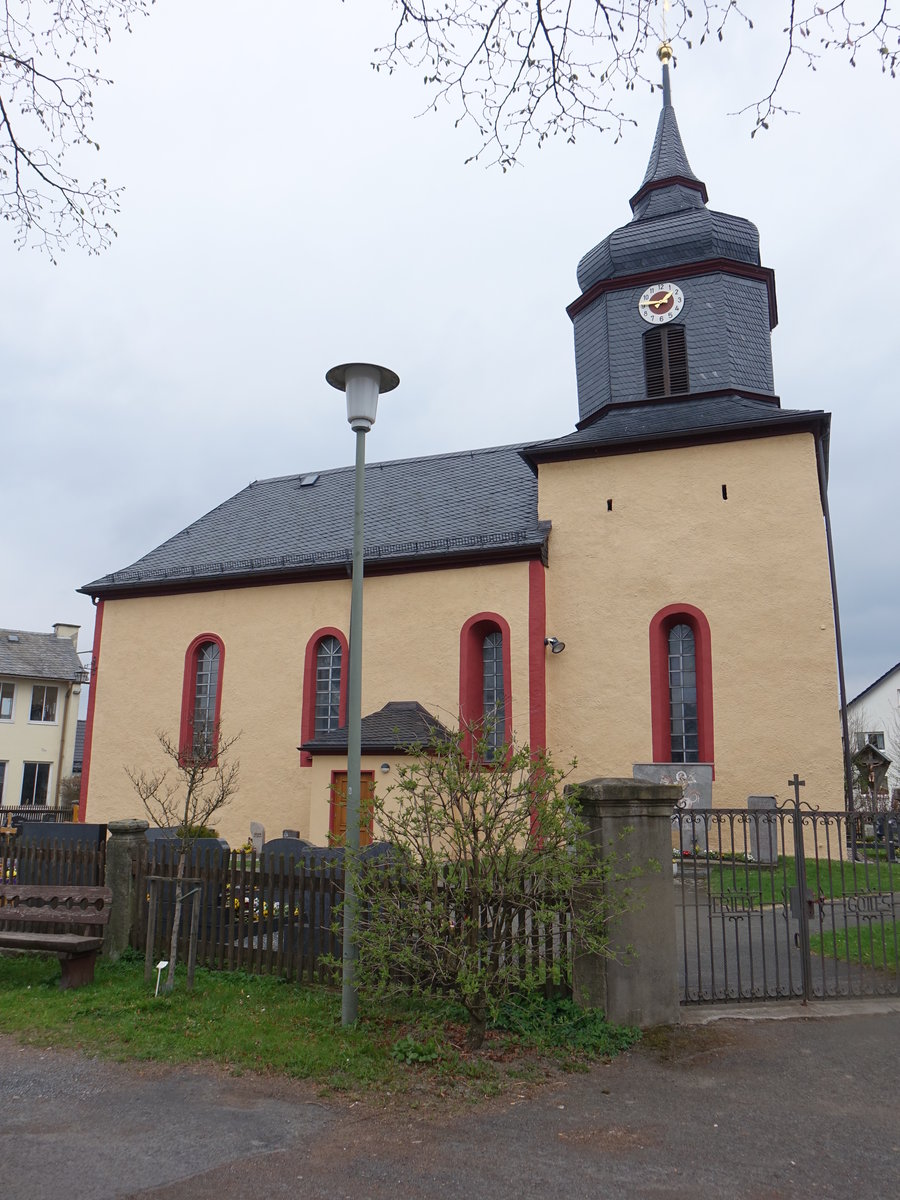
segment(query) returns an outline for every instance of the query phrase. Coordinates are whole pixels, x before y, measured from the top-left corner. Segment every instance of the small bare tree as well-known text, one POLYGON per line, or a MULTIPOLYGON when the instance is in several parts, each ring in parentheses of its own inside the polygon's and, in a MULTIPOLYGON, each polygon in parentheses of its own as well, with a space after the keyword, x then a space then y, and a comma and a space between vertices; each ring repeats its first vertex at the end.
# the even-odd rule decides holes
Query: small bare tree
POLYGON ((174 985, 178 935, 185 893, 184 881, 193 843, 201 836, 215 814, 221 810, 238 789, 239 761, 227 762, 228 755, 240 736, 223 737, 217 725, 209 737, 198 739, 197 746, 184 750, 165 732, 157 732, 158 740, 171 765, 156 773, 126 767, 125 771, 141 800, 148 815, 157 827, 176 830, 177 860, 175 882, 175 898, 168 970, 165 989, 170 992, 174 985))

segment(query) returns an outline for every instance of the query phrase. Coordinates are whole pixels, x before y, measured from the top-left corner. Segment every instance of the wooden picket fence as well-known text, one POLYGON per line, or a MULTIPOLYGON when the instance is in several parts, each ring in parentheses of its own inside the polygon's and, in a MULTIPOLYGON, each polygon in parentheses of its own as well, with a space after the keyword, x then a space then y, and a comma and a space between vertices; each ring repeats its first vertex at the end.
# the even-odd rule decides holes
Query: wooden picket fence
MULTIPOLYGON (((179 936, 179 961, 187 960, 191 905, 199 904, 197 964, 211 969, 277 975, 300 982, 335 982, 333 963, 341 960, 341 938, 333 927, 343 893, 343 867, 332 861, 309 862, 292 857, 259 859, 255 853, 219 851, 203 847, 186 867, 185 900, 179 936)), ((141 909, 132 936, 132 947, 146 954, 148 929, 153 931, 152 959, 168 959, 174 915, 176 860, 170 848, 156 842, 138 865, 137 892, 141 909), (151 894, 156 908, 151 915, 151 894)))
POLYGON ((49 886, 75 884, 86 886, 103 886, 105 877, 105 844, 97 847, 65 843, 53 839, 49 829, 48 838, 22 843, 14 836, 0 836, 0 882, 30 884, 49 886))
MULTIPOLYGON (((186 869, 185 902, 179 934, 178 961, 187 962, 192 904, 199 905, 196 964, 213 970, 271 974, 299 982, 338 983, 342 950, 340 914, 344 882, 343 863, 323 855, 315 858, 273 857, 206 846, 196 850, 186 869)), ((66 884, 103 885, 105 878, 105 844, 97 848, 54 841, 50 835, 46 840, 22 842, 14 836, 0 836, 0 882, 34 883, 49 886, 66 884)), ((154 841, 136 865, 137 918, 131 933, 131 947, 146 955, 148 930, 152 935, 151 956, 154 962, 169 957, 174 912, 176 859, 172 846, 154 841)), ((542 979, 552 991, 567 990, 571 978, 572 936, 565 912, 561 910, 552 921, 539 925, 525 912, 514 914, 511 931, 500 952, 513 958, 524 979, 542 979)), ((15 927, 0 918, 0 928, 15 927)))
MULTIPOLYGON (((192 903, 199 903, 197 964, 211 969, 276 975, 300 982, 338 983, 342 950, 340 914, 344 882, 343 864, 326 858, 314 861, 203 849, 186 868, 185 901, 179 934, 179 961, 187 961, 192 903)), ((538 925, 526 912, 514 914, 511 934, 500 953, 513 958, 524 979, 541 979, 552 992, 569 991, 573 945, 568 915, 562 909, 551 922, 538 925)), ((148 929, 152 935, 151 958, 155 961, 169 958, 174 909, 176 864, 170 848, 155 843, 138 867, 137 892, 141 908, 132 937, 132 946, 146 956, 148 929)))

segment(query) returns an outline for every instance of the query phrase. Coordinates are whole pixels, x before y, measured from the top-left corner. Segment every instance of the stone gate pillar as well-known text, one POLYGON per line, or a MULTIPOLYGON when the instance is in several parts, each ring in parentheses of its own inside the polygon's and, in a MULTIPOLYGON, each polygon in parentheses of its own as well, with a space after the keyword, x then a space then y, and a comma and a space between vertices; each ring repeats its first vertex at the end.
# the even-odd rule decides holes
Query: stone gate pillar
POLYGON ((575 1002, 584 1007, 602 1007, 609 1021, 643 1028, 679 1022, 675 904, 672 866, 672 813, 682 794, 678 786, 652 784, 625 778, 600 778, 567 790, 576 797, 593 851, 611 866, 610 890, 613 895, 631 894, 628 910, 611 922, 610 946, 615 958, 575 951, 573 987, 575 1002), (616 873, 630 874, 630 878, 615 880, 616 873))
POLYGON ((146 853, 147 844, 145 835, 149 825, 148 821, 141 819, 112 820, 108 824, 109 839, 107 845, 105 883, 112 891, 110 918, 104 933, 103 954, 113 962, 117 961, 128 944, 138 911, 134 868, 140 854, 146 853))

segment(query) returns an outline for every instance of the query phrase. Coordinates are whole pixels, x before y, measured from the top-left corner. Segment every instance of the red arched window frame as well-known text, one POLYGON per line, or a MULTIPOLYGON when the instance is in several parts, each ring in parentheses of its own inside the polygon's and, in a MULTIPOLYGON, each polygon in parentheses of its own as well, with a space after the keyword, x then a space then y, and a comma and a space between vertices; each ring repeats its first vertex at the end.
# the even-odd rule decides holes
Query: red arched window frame
MULTIPOLYGON (((336 627, 324 627, 317 630, 309 639, 305 652, 301 709, 301 745, 314 739, 315 727, 317 653, 319 644, 327 637, 335 637, 341 645, 340 707, 340 725, 345 727, 347 718, 347 689, 349 673, 349 652, 348 641, 344 633, 336 627)), ((300 750, 300 767, 308 767, 312 765, 312 756, 309 752, 300 750)))
POLYGON ((687 624, 694 634, 697 683, 698 724, 698 745, 699 761, 714 764, 714 734, 712 668, 710 626, 703 612, 694 606, 685 604, 673 604, 659 611, 652 619, 650 625, 650 660, 652 736, 653 762, 671 762, 669 670, 668 636, 671 629, 678 624, 687 624))
MULTIPOLYGON (((188 647, 185 655, 179 743, 179 751, 182 756, 188 757, 193 753, 194 735, 194 712, 196 681, 199 652, 204 645, 213 644, 218 648, 219 655, 218 660, 217 683, 214 716, 214 726, 217 731, 220 725, 220 720, 225 652, 224 642, 217 634, 206 632, 195 637, 188 647)), ((215 755, 212 760, 212 765, 216 765, 217 759, 215 755)))
POLYGON ((512 739, 512 708, 510 630, 508 622, 497 613, 482 612, 468 619, 463 626, 460 635, 460 676, 459 703, 461 727, 464 732, 464 750, 471 755, 473 748, 472 730, 478 730, 483 717, 483 678, 482 659, 484 638, 490 633, 499 632, 502 638, 502 658, 504 701, 504 722, 503 739, 508 745, 512 739))

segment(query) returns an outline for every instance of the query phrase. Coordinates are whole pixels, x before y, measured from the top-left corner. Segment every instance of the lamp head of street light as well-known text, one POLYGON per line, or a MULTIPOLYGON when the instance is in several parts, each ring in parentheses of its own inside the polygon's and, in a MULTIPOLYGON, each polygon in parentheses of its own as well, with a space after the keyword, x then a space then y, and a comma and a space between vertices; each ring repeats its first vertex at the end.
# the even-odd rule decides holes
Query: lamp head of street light
POLYGON ((564 651, 566 644, 555 637, 545 637, 544 642, 545 646, 549 646, 552 654, 558 654, 564 651))
POLYGON ((390 369, 373 364, 363 363, 345 363, 332 368, 326 375, 326 381, 332 386, 346 393, 347 417, 352 429, 368 432, 375 420, 379 394, 393 390, 399 385, 399 377, 390 369))

